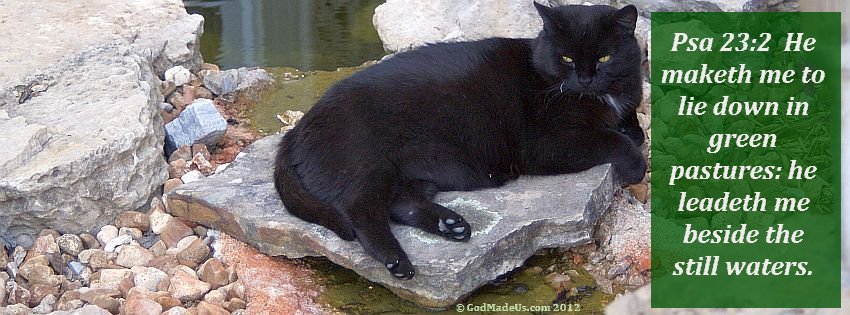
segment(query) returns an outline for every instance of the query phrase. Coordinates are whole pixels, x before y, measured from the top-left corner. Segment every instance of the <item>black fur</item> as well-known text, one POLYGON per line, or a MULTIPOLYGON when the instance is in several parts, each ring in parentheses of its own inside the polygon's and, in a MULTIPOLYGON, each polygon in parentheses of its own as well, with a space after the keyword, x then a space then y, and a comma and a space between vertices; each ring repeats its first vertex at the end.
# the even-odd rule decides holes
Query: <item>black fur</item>
POLYGON ((606 6, 572 6, 548 8, 535 4, 544 21, 544 29, 536 39, 493 38, 472 42, 436 44, 400 54, 359 72, 333 86, 281 141, 276 162, 275 185, 287 210, 302 219, 325 226, 344 240, 358 240, 369 254, 382 263, 398 278, 410 279, 415 270, 389 228, 390 221, 413 226, 460 242, 470 239, 471 227, 458 213, 430 201, 438 191, 469 190, 498 186, 522 174, 543 175, 577 172, 605 163, 611 163, 622 182, 633 183, 641 181, 647 166, 638 148, 645 139, 634 111, 641 98, 640 52, 633 34, 637 14, 633 5, 619 10, 606 6), (611 56, 606 62, 599 62, 606 54, 611 56), (573 58, 567 63, 562 56, 573 58))

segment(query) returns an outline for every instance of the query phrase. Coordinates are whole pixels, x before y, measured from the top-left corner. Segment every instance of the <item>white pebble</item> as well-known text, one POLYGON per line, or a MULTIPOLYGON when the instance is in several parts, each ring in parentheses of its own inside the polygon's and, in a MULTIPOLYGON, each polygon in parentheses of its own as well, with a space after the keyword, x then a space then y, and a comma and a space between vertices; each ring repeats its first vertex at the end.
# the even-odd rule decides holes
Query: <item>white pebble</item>
POLYGON ((183 182, 185 184, 204 178, 204 175, 198 170, 194 170, 185 174, 180 178, 183 182))
POLYGON ((182 86, 190 81, 191 74, 189 70, 181 66, 176 66, 169 69, 165 71, 165 79, 173 82, 178 86, 182 86))

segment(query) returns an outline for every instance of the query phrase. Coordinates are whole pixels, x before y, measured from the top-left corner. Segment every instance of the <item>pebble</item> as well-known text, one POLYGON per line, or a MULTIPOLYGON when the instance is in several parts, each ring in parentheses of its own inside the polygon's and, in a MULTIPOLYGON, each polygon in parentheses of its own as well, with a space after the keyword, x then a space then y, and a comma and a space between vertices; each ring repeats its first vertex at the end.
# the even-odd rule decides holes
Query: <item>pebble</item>
POLYGON ((32 247, 34 243, 34 239, 30 235, 24 234, 20 234, 22 235, 18 235, 15 239, 15 243, 19 246, 20 246, 28 248, 32 247))
POLYGON ((223 305, 227 310, 231 312, 235 312, 238 310, 242 310, 246 308, 247 307, 247 303, 243 300, 238 298, 232 298, 232 299, 228 301, 223 305))
POLYGON ((54 295, 48 294, 42 298, 40 303, 33 309, 34 314, 46 314, 50 313, 54 311, 54 305, 57 299, 54 295))
MULTIPOLYGON (((124 279, 133 275, 129 269, 104 269, 100 271, 100 275, 98 288, 107 289, 111 289, 118 290, 120 282, 124 279)), ((96 285, 92 285, 93 289, 96 285)))
POLYGON ((196 169, 201 172, 204 176, 208 176, 214 174, 215 168, 202 153, 196 153, 192 160, 191 167, 192 169, 196 169))
POLYGON ((169 178, 176 179, 180 178, 187 173, 190 165, 187 160, 182 159, 177 159, 169 163, 168 170, 169 178))
POLYGON ((220 306, 216 305, 202 301, 197 306, 198 314, 211 315, 230 315, 230 312, 229 312, 220 306))
POLYGON ((185 161, 189 161, 191 160, 193 156, 191 147, 188 145, 181 145, 170 155, 169 159, 169 163, 173 162, 179 159, 183 159, 185 161))
POLYGON ((172 191, 184 183, 183 182, 182 180, 178 178, 171 178, 173 179, 168 179, 164 184, 163 188, 163 192, 166 194, 172 191))
POLYGON ((171 217, 163 229, 161 234, 161 238, 170 248, 175 247, 180 240, 185 237, 193 234, 193 230, 184 223, 179 219, 171 217))
POLYGON ((195 92, 195 96, 198 98, 213 99, 215 98, 214 94, 208 89, 204 87, 198 87, 195 92))
POLYGON ((160 104, 161 110, 167 113, 172 113, 174 110, 175 109, 173 105, 169 103, 165 102, 164 102, 160 104))
POLYGON ((194 276, 194 272, 188 272, 185 270, 180 270, 178 266, 177 269, 170 280, 170 285, 168 289, 172 296, 178 299, 182 302, 186 302, 202 298, 211 288, 209 284, 199 280, 194 276))
POLYGON ((83 241, 85 245, 85 249, 93 249, 100 248, 101 245, 97 238, 90 234, 86 233, 80 235, 81 240, 83 241))
POLYGON ((111 240, 118 236, 118 228, 112 225, 104 225, 96 235, 98 241, 102 244, 106 244, 111 240))
POLYGON ((177 256, 179 262, 184 265, 191 267, 196 267, 199 263, 203 261, 209 256, 210 252, 210 248, 206 245, 202 239, 194 239, 185 249, 181 250, 177 256))
POLYGON ((117 217, 115 222, 115 226, 121 228, 134 228, 142 231, 146 231, 150 229, 150 221, 149 216, 145 213, 140 212, 136 211, 125 211, 120 213, 117 217))
POLYGON ((627 261, 623 261, 618 263, 614 265, 609 269, 607 273, 607 278, 612 279, 620 275, 623 275, 627 273, 628 269, 631 265, 631 263, 627 261))
POLYGON ((190 82, 191 76, 191 72, 183 66, 175 66, 165 71, 164 77, 167 81, 171 81, 177 86, 181 86, 190 82))
POLYGON ((133 240, 133 236, 128 234, 121 234, 105 243, 104 247, 104 251, 109 252, 113 252, 120 246, 128 244, 133 240))
POLYGON ((153 292, 156 292, 159 284, 163 280, 168 278, 168 276, 165 272, 153 267, 147 267, 144 271, 135 275, 133 279, 134 283, 137 287, 141 287, 153 292))
POLYGON ((197 170, 193 170, 183 175, 180 179, 181 179, 183 183, 190 183, 201 179, 205 177, 202 172, 201 172, 197 170))
POLYGON ((65 234, 56 239, 56 242, 61 251, 70 255, 76 256, 84 249, 84 245, 82 240, 79 236, 72 234, 65 234))
POLYGON ((56 238, 59 235, 53 234, 55 231, 44 229, 41 234, 41 235, 37 237, 32 248, 28 251, 27 256, 28 257, 46 254, 51 253, 60 253, 60 248, 56 242, 56 238))
POLYGON ((151 299, 145 297, 137 296, 133 297, 135 298, 131 298, 126 301, 123 310, 124 314, 145 315, 158 315, 163 312, 163 307, 158 303, 151 299))
POLYGON ((169 309, 163 313, 161 314, 164 315, 189 315, 191 314, 187 309, 180 306, 176 306, 169 309))
POLYGON ((220 260, 216 258, 211 258, 202 264, 198 270, 198 275, 201 280, 210 284, 212 289, 217 289, 228 284, 230 279, 228 271, 220 260))
POLYGON ((145 266, 154 258, 154 254, 149 250, 139 245, 126 245, 121 247, 121 249, 116 259, 116 264, 125 267, 130 268, 136 266, 145 266))
POLYGON ((225 302, 226 294, 221 291, 213 289, 206 294, 203 299, 205 302, 210 303, 216 305, 223 305, 225 302))
POLYGON ((27 315, 31 314, 31 312, 29 308, 25 305, 20 303, 16 303, 18 304, 14 304, 6 306, 3 313, 5 315, 27 315))
POLYGON ((176 90, 177 86, 174 82, 167 80, 161 82, 161 89, 162 95, 166 98, 167 98, 176 90))

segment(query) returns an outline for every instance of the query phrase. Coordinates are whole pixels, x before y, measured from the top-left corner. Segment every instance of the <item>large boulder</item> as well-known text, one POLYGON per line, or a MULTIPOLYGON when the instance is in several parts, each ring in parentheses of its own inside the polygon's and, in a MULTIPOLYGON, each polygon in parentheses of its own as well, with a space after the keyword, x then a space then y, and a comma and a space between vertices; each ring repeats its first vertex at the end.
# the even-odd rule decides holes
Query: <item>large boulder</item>
MULTIPOLYGON (((542 28, 542 21, 533 5, 531 0, 475 0, 465 1, 443 0, 388 0, 376 8, 373 18, 373 23, 387 51, 395 52, 417 47, 429 43, 451 41, 466 41, 492 37, 535 38, 542 28)), ((620 7, 630 4, 636 5, 642 16, 648 18, 651 11, 711 11, 794 10, 798 9, 797 0, 710 0, 691 2, 671 0, 657 1, 653 0, 536 0, 542 4, 553 6, 573 4, 599 4, 620 7)))
POLYGON ((47 226, 64 232, 81 233, 112 220, 119 212, 143 207, 167 178, 167 166, 162 150, 164 135, 159 107, 164 98, 159 91, 161 73, 173 64, 198 69, 201 59, 197 44, 204 24, 202 16, 188 15, 179 0, 136 1, 95 0, 76 2, 49 0, 34 4, 22 1, 0 1, 0 39, 0 125, 0 235, 9 236, 35 232, 47 226))
POLYGON ((477 288, 519 266, 540 248, 569 247, 590 242, 594 226, 601 213, 611 203, 613 190, 610 166, 603 165, 581 173, 546 177, 523 177, 501 188, 467 192, 448 192, 437 194, 436 201, 456 211, 469 221, 473 228, 472 239, 466 243, 452 242, 414 228, 392 225, 393 232, 417 269, 416 277, 408 281, 399 280, 391 276, 384 266, 367 255, 359 243, 344 241, 323 227, 300 220, 286 211, 273 187, 272 174, 275 152, 281 135, 264 138, 247 147, 228 168, 221 173, 179 187, 167 196, 167 209, 172 214, 222 231, 255 246, 265 254, 295 258, 309 256, 325 256, 332 261, 390 289, 398 295, 426 307, 448 307, 477 288))

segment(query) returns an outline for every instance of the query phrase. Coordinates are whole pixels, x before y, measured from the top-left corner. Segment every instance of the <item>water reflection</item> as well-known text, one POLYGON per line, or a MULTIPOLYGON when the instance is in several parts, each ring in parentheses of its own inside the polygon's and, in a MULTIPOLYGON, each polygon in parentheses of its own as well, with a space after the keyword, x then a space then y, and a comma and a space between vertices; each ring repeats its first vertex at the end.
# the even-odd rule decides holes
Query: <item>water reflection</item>
POLYGON ((201 51, 206 61, 215 63, 224 68, 247 66, 278 67, 283 66, 294 67, 304 70, 334 70, 339 67, 359 65, 368 60, 380 59, 384 54, 383 48, 371 21, 375 8, 383 0, 224 0, 220 1, 200 0, 186 0, 187 11, 205 16, 205 32, 201 42, 201 51))

